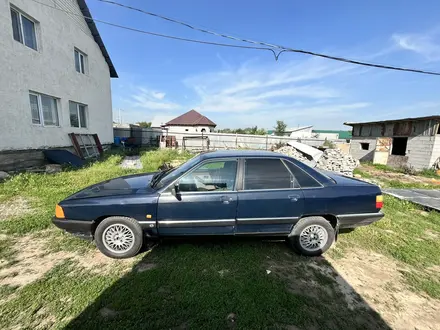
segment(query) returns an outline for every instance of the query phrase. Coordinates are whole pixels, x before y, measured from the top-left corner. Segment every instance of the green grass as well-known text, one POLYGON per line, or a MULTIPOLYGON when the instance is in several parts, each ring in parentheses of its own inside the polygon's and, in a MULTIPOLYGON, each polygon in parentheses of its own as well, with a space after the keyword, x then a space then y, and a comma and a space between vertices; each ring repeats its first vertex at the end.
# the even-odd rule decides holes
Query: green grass
MULTIPOLYGON (((159 329, 283 329, 293 326, 301 328, 372 329, 388 328, 377 313, 367 306, 348 306, 344 292, 336 281, 337 271, 323 258, 298 257, 284 242, 264 241, 260 239, 230 238, 214 238, 163 241, 153 251, 139 255, 133 270, 125 274, 123 262, 116 262, 109 269, 91 270, 84 268, 72 260, 62 262, 36 281, 19 288, 6 285, 0 286, 0 329, 15 327, 27 328, 90 329, 138 328, 159 329), (152 264, 151 270, 139 271, 142 264, 152 264), (102 316, 103 307, 114 315, 102 316), (227 319, 233 317, 234 323, 227 319)), ((64 251, 81 255, 96 251, 93 244, 73 237, 58 230, 46 230, 50 226, 55 204, 70 194, 88 185, 121 175, 140 172, 155 171, 162 163, 188 159, 191 155, 171 150, 143 151, 141 155, 143 170, 123 170, 119 166, 124 154, 114 153, 97 162, 78 170, 71 169, 55 175, 35 174, 19 174, 0 185, 0 197, 3 202, 13 201, 14 196, 20 196, 29 200, 33 208, 31 213, 0 222, 0 230, 5 236, 0 236, 0 259, 6 261, 0 269, 14 263, 17 255, 11 235, 27 235, 46 240, 48 249, 51 253, 64 251)), ((339 259, 355 248, 372 250, 395 260, 404 266, 403 279, 412 290, 440 299, 440 274, 430 270, 440 266, 440 240, 434 235, 440 235, 440 213, 426 212, 411 203, 385 196, 384 218, 376 223, 339 236, 338 245, 328 253, 335 259, 339 259)), ((363 300, 355 291, 349 293, 355 302, 363 300)))
POLYGON ((420 176, 430 178, 435 178, 440 179, 440 177, 436 172, 436 170, 432 168, 428 168, 418 171, 415 170, 410 168, 404 167, 396 168, 381 164, 374 164, 371 162, 365 162, 362 164, 373 167, 378 170, 380 170, 386 172, 403 173, 420 176))
POLYGON ((416 270, 421 271, 425 280, 418 283, 406 276, 405 277, 410 285, 415 289, 424 291, 428 294, 431 295, 440 289, 440 274, 422 271, 430 267, 440 265, 440 239, 436 239, 427 235, 427 231, 440 235, 440 213, 436 212, 426 212, 421 208, 407 201, 402 201, 390 196, 384 196, 384 209, 385 217, 381 220, 369 226, 360 228, 350 233, 341 235, 337 247, 338 253, 342 253, 350 249, 354 246, 358 246, 365 249, 369 249, 388 256, 411 267, 416 270), (427 290, 428 285, 420 285, 421 282, 426 283, 430 283, 431 287, 436 287, 435 290, 431 289, 427 290))

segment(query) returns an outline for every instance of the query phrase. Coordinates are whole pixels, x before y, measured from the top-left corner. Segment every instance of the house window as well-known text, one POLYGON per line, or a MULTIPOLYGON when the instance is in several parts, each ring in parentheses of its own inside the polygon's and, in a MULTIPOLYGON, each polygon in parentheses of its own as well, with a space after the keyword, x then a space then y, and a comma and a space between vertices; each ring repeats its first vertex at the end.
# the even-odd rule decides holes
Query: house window
POLYGON ((87 59, 87 55, 83 53, 76 49, 74 51, 75 67, 76 71, 80 73, 85 74, 86 72, 87 59))
POLYGON ((35 29, 35 22, 20 12, 15 9, 11 8, 10 10, 11 14, 13 34, 13 39, 35 50, 37 50, 36 34, 35 29))
POLYGON ((391 154, 394 155, 406 156, 406 152, 408 139, 407 137, 396 137, 394 138, 393 139, 392 150, 391 154))
POLYGON ((86 109, 87 106, 82 104, 70 101, 69 102, 69 111, 71 127, 83 128, 87 128, 86 109))
POLYGON ((369 147, 370 143, 360 143, 361 150, 369 150, 369 147))
POLYGON ((59 122, 57 104, 57 99, 50 96, 45 95, 36 93, 29 93, 30 104, 32 117, 32 123, 36 125, 49 126, 59 126, 59 122))

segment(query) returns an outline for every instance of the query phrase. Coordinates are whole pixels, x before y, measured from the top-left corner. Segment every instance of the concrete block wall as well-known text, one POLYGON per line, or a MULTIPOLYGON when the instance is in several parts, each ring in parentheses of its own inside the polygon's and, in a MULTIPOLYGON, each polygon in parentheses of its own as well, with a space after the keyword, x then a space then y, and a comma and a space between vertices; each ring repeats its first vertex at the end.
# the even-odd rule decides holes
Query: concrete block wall
MULTIPOLYGON (((436 136, 421 136, 409 137, 408 139, 406 155, 408 157, 408 161, 407 165, 413 167, 417 170, 420 170, 431 167, 434 161, 432 160, 433 156, 433 152, 436 136)), ((436 148, 440 148, 439 144, 436 148)), ((437 153, 440 153, 440 149, 437 153)))
POLYGON ((434 137, 434 141, 431 158, 430 163, 430 165, 431 167, 440 156, 440 135, 435 135, 434 137))
POLYGON ((362 161, 373 161, 375 149, 376 147, 376 138, 353 137, 351 141, 350 149, 350 153, 354 158, 359 160, 362 161), (363 150, 361 147, 361 143, 369 143, 369 147, 368 150, 363 150))

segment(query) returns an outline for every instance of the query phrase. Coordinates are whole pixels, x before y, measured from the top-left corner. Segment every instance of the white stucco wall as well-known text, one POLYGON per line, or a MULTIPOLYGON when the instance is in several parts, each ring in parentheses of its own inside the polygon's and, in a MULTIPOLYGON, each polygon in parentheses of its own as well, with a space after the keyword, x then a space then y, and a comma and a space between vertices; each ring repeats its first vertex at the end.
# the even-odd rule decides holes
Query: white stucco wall
POLYGON ((307 127, 309 128, 306 128, 292 132, 290 133, 290 137, 295 138, 311 138, 312 136, 312 127, 307 127))
MULTIPOLYGON (((15 149, 34 149, 50 147, 71 146, 71 142, 67 134, 72 132, 83 133, 97 133, 102 143, 113 143, 111 91, 109 68, 84 19, 70 15, 28 0, 0 0, 0 89, 0 150, 15 149), (29 97, 29 90, 59 98, 58 105, 59 127, 45 127, 33 125, 29 97), (36 28, 38 51, 31 49, 13 39, 10 9, 10 4, 37 21, 36 28), (70 126, 69 101, 87 104, 88 128, 74 128, 70 126), (75 71, 74 47, 87 54, 88 70, 85 75, 75 71)), ((80 14, 80 10, 76 0, 38 0, 41 2, 80 14)))
POLYGON ((198 133, 202 132, 202 129, 205 129, 205 133, 206 131, 207 133, 214 129, 214 127, 204 126, 167 126, 168 130, 169 133, 176 132, 184 132, 193 133, 197 132, 198 133))

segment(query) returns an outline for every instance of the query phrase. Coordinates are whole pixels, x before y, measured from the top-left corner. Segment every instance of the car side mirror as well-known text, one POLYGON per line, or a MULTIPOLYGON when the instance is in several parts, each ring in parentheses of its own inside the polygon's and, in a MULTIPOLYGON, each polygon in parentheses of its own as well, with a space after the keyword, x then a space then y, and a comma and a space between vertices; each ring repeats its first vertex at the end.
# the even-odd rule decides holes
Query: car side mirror
POLYGON ((175 183, 172 192, 173 190, 173 195, 177 196, 181 194, 180 193, 179 183, 175 183))

